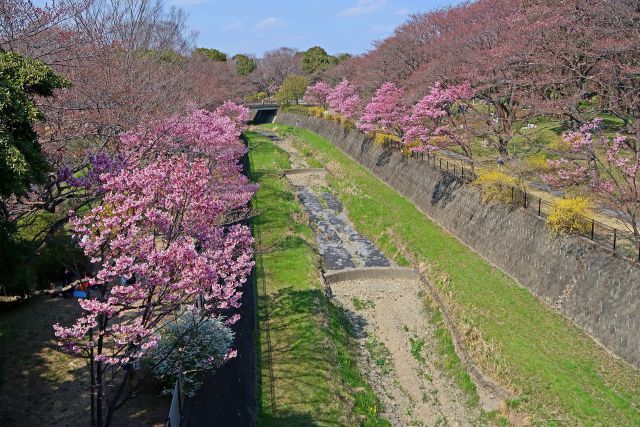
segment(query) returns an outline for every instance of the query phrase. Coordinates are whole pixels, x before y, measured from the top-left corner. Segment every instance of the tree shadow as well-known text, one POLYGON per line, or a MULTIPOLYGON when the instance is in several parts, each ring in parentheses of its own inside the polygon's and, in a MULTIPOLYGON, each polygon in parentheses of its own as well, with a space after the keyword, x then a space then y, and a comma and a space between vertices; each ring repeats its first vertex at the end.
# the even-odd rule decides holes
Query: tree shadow
POLYGON ((267 249, 267 253, 284 251, 289 250, 296 250, 303 246, 311 248, 313 247, 311 243, 301 237, 297 235, 289 235, 284 238, 279 240, 272 246, 267 249))
POLYGON ((259 349, 263 372, 259 400, 265 402, 261 419, 267 425, 310 425, 340 423, 336 418, 341 412, 336 407, 351 405, 352 396, 340 377, 334 373, 340 368, 333 339, 337 333, 346 334, 351 340, 363 332, 365 321, 359 315, 334 306, 331 311, 335 314, 340 309, 338 322, 344 330, 338 332, 331 329, 324 289, 298 290, 288 286, 267 296, 261 296, 259 301, 260 341, 259 349), (265 322, 268 314, 269 334, 265 328, 265 322), (347 319, 359 327, 354 331, 347 319), (271 374, 273 379, 273 391, 271 381, 271 374), (266 341, 270 338, 270 346, 266 341))
POLYGON ((266 414, 261 417, 260 424, 261 426, 302 427, 311 427, 319 425, 311 415, 302 413, 290 412, 280 413, 276 415, 266 414))
POLYGON ((432 192, 431 203, 434 206, 439 204, 444 208, 451 201, 455 199, 455 191, 463 185, 461 181, 454 175, 449 173, 442 173, 432 192))
POLYGON ((57 322, 65 324, 71 323, 80 311, 75 300, 53 299, 46 297, 36 297, 31 300, 3 312, 0 316, 0 390, 0 418, 2 425, 19 426, 48 425, 56 424, 79 425, 85 424, 89 421, 89 408, 88 391, 84 384, 88 384, 88 373, 81 360, 72 358, 59 351, 54 339, 52 325, 57 322))
MULTIPOLYGON (((389 163, 394 153, 394 150, 390 145, 386 144, 382 147, 381 153, 380 153, 376 162, 376 166, 378 167, 382 167, 389 163)), ((369 142, 368 145, 374 144, 374 142, 369 142)), ((364 149, 364 143, 362 149, 364 149)))
MULTIPOLYGON (((35 426, 52 425, 85 426, 90 424, 89 373, 83 359, 75 358, 60 351, 54 337, 52 324, 70 325, 81 312, 76 300, 41 296, 33 298, 29 301, 14 308, 0 312, 0 406, 0 423, 4 426, 35 426)), ((168 409, 168 400, 159 396, 160 389, 149 384, 116 414, 114 425, 151 425, 164 422, 168 409)))

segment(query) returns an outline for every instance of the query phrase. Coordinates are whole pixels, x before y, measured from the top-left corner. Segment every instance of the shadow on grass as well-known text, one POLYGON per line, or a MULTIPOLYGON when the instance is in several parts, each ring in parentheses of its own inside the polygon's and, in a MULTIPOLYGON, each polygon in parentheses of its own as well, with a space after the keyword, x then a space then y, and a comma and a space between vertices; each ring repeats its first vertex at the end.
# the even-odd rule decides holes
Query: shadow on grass
POLYGON ((268 252, 273 252, 291 250, 299 250, 303 247, 311 248, 312 247, 310 243, 301 237, 296 235, 289 235, 284 238, 279 240, 267 249, 265 250, 268 252))
POLYGON ((304 414, 292 412, 290 413, 282 413, 275 416, 268 414, 263 414, 260 425, 263 426, 280 426, 285 427, 289 426, 294 427, 318 426, 319 425, 314 418, 308 414, 304 414))
POLYGON ((271 343, 270 352, 266 346, 262 355, 263 360, 271 359, 273 363, 273 374, 276 387, 276 410, 279 406, 278 395, 286 395, 286 406, 294 406, 302 405, 321 410, 331 390, 327 374, 332 362, 327 346, 326 338, 321 328, 322 304, 323 293, 319 290, 295 290, 291 288, 284 288, 270 295, 261 297, 260 310, 261 315, 268 309, 271 343))
MULTIPOLYGON (((0 426, 38 426, 53 425, 82 426, 90 424, 89 375, 83 359, 75 358, 61 352, 57 346, 52 327, 55 323, 70 325, 81 312, 76 299, 49 298, 44 296, 34 298, 30 301, 0 313, 0 403, 0 426)), ((114 424, 119 426, 150 425, 164 421, 168 408, 168 400, 159 396, 159 389, 150 386, 141 391, 136 398, 126 403, 115 416, 114 424)))
POLYGON ((3 426, 22 426, 59 424, 80 425, 89 420, 89 403, 87 390, 82 385, 88 376, 83 363, 60 352, 54 340, 52 325, 57 322, 70 323, 79 311, 75 300, 52 299, 45 297, 38 297, 2 312, 0 316, 0 403, 0 419, 3 426))
POLYGON ((263 364, 273 363, 274 402, 271 401, 270 378, 266 375, 260 388, 264 405, 261 421, 265 425, 292 425, 347 424, 355 420, 340 419, 341 408, 350 408, 354 415, 374 406, 381 409, 377 398, 364 382, 356 362, 356 346, 355 339, 362 331, 366 323, 357 313, 349 312, 329 302, 329 310, 325 310, 325 298, 323 290, 295 290, 291 288, 284 288, 267 297, 262 297, 260 311, 264 316, 264 311, 268 305, 272 341, 270 353, 266 345, 262 346, 261 360, 263 364))

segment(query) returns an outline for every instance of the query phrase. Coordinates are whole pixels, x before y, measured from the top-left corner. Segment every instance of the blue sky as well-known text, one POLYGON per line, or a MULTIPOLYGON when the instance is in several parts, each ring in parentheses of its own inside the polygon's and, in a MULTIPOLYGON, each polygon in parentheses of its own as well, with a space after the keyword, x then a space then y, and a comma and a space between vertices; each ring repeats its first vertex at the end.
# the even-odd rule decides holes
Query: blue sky
POLYGON ((303 50, 319 44, 332 54, 345 52, 357 54, 365 52, 371 48, 372 41, 382 39, 392 34, 394 28, 406 20, 409 14, 425 11, 461 2, 459 0, 166 0, 168 4, 181 7, 188 13, 190 26, 198 32, 197 46, 216 48, 229 54, 248 53, 260 56, 267 50, 284 46, 303 50))

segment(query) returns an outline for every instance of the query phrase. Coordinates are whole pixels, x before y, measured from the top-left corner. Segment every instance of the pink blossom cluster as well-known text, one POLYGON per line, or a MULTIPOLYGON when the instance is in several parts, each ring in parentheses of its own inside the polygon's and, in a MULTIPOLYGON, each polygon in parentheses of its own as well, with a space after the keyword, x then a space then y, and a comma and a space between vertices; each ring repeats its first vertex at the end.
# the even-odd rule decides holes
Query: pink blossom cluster
POLYGON ((84 313, 71 327, 53 326, 60 345, 68 351, 89 357, 92 353, 95 361, 111 365, 121 365, 132 362, 157 345, 164 324, 175 317, 180 309, 202 298, 204 316, 230 315, 229 324, 238 320, 238 314, 232 312, 240 306, 243 286, 253 266, 251 233, 248 227, 237 223, 256 189, 241 172, 239 161, 246 150, 239 138, 248 114, 245 108, 226 102, 216 111, 195 110, 186 116, 157 121, 122 135, 127 167, 107 171, 100 176, 102 196, 100 204, 72 220, 72 228, 82 248, 97 269, 90 281, 90 298, 79 302, 84 313))
POLYGON ((403 117, 404 135, 403 142, 410 145, 412 151, 432 151, 443 147, 441 145, 432 143, 433 137, 450 136, 450 130, 444 120, 452 114, 451 108, 453 104, 461 100, 472 98, 473 94, 469 82, 445 88, 440 82, 436 82, 431 88, 429 93, 418 101, 412 108, 410 112, 403 117))
POLYGON ((404 89, 397 87, 393 82, 386 82, 378 89, 373 97, 366 106, 363 114, 358 121, 356 125, 359 129, 366 133, 378 131, 390 134, 395 134, 402 137, 403 130, 402 121, 408 109, 403 101, 404 93, 404 89))
MULTIPOLYGON (((379 132, 395 135, 401 138, 411 151, 433 151, 443 148, 443 144, 455 142, 461 144, 459 136, 454 133, 449 120, 453 115, 452 107, 458 102, 471 99, 474 94, 470 84, 467 80, 461 84, 446 87, 438 81, 431 87, 429 93, 412 106, 405 103, 404 90, 392 82, 386 82, 379 88, 365 107, 356 124, 357 128, 366 133, 379 132)), ((356 118, 360 110, 360 98, 353 84, 345 79, 333 89, 321 81, 307 88, 307 100, 312 103, 323 104, 323 98, 331 110, 347 118, 356 118)))
POLYGON ((323 107, 327 107, 327 98, 333 90, 329 85, 321 81, 314 84, 307 87, 304 97, 304 101, 309 104, 318 105, 323 107))
POLYGON ((250 113, 249 109, 245 106, 239 105, 231 101, 226 101, 219 107, 215 110, 217 114, 227 117, 233 120, 237 125, 241 126, 245 123, 249 121, 250 113))
POLYGON ((326 96, 326 101, 330 109, 336 113, 348 119, 356 118, 360 105, 360 99, 355 86, 346 79, 344 79, 326 96))
POLYGON ((553 187, 559 187, 569 185, 573 185, 585 182, 587 175, 587 167, 583 165, 564 159, 557 160, 548 160, 547 163, 552 173, 542 175, 542 178, 545 182, 553 187))
POLYGON ((636 149, 635 156, 629 154, 625 155, 623 150, 628 149, 633 146, 627 143, 627 139, 621 135, 616 135, 611 142, 605 148, 608 163, 619 170, 627 179, 637 179, 640 171, 640 149, 636 149))
POLYGON ((209 156, 218 161, 237 163, 237 159, 245 153, 246 149, 239 137, 243 129, 243 124, 249 114, 247 108, 240 106, 231 107, 232 103, 225 103, 213 112, 205 110, 195 110, 185 117, 177 116, 140 127, 121 136, 124 150, 128 158, 134 160, 155 155, 188 151, 194 153, 209 156))

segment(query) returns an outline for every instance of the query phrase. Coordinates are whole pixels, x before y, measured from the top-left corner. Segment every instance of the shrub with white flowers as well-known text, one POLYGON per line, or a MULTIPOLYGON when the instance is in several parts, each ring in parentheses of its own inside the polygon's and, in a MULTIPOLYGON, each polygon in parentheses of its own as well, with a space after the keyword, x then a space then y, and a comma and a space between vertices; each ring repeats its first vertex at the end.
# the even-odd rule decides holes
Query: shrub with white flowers
POLYGON ((202 317, 195 311, 187 311, 179 317, 177 321, 168 323, 160 341, 157 347, 149 353, 149 358, 154 366, 153 374, 167 384, 164 394, 170 394, 173 389, 173 385, 181 373, 183 377, 183 391, 188 396, 194 396, 202 384, 205 372, 219 367, 227 360, 235 355, 235 351, 230 350, 234 337, 234 333, 221 318, 209 317, 202 317))

